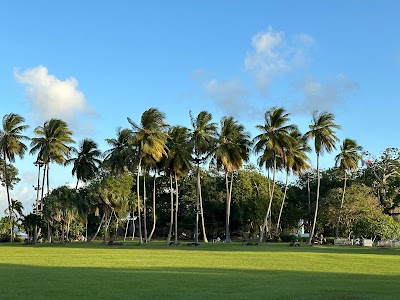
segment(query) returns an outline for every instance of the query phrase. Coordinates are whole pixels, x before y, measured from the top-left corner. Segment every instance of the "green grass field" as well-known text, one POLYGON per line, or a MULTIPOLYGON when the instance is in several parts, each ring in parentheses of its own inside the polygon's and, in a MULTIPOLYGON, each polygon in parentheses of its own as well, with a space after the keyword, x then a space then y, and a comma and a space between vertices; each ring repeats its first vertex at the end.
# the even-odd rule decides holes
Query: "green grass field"
POLYGON ((400 249, 385 249, 341 246, 311 247, 304 245, 294 248, 284 244, 265 244, 257 246, 243 246, 239 243, 225 244, 202 244, 197 247, 188 247, 183 245, 169 246, 161 242, 154 242, 140 246, 136 241, 120 246, 109 246, 98 242, 43 245, 4 244, 0 245, 0 299, 190 299, 400 299, 400 249))

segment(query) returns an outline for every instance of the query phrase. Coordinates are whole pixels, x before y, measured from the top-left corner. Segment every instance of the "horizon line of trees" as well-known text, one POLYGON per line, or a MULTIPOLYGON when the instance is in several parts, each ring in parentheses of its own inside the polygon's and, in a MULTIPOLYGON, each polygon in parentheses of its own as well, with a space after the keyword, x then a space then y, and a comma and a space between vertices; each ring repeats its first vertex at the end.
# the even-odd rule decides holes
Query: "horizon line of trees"
MULTIPOLYGON (((89 216, 99 218, 95 237, 102 229, 105 242, 112 222, 116 224, 116 235, 121 221, 125 222, 125 236, 129 227, 129 220, 137 221, 132 230, 138 229, 138 238, 141 243, 150 241, 156 231, 160 195, 169 194, 169 208, 163 207, 169 212, 167 242, 178 243, 178 218, 184 218, 183 211, 194 219, 192 233, 194 241, 198 243, 200 235, 204 242, 208 242, 208 232, 212 223, 210 215, 221 224, 220 218, 204 209, 213 209, 202 199, 212 188, 204 181, 213 177, 218 190, 211 200, 208 196, 207 201, 224 198, 224 230, 218 226, 218 232, 222 233, 226 242, 231 242, 231 221, 239 194, 235 187, 240 183, 240 175, 244 172, 243 168, 252 153, 256 154, 258 167, 266 170, 266 176, 257 171, 264 178, 263 183, 254 181, 258 199, 245 202, 250 206, 255 205, 250 212, 255 216, 241 221, 241 232, 246 232, 251 223, 260 242, 282 232, 282 224, 291 225, 285 229, 295 229, 294 221, 286 222, 284 208, 289 206, 288 199, 296 188, 307 192, 300 201, 308 204, 307 213, 295 214, 298 219, 306 220, 310 233, 309 244, 317 231, 322 230, 319 209, 325 214, 327 209, 320 204, 321 199, 325 205, 336 196, 332 195, 327 199, 320 197, 328 195, 323 190, 319 159, 325 152, 332 153, 339 141, 335 131, 342 128, 335 121, 335 116, 331 113, 314 111, 307 133, 301 133, 296 125, 290 122, 290 114, 281 107, 273 107, 266 111, 263 124, 257 125, 258 134, 252 140, 250 135, 240 123, 232 117, 222 117, 219 124, 213 122, 211 113, 202 111, 196 116, 189 112, 191 128, 167 125, 164 114, 155 108, 150 108, 143 113, 139 122, 127 118, 130 128, 118 128, 115 138, 104 139, 110 148, 103 153, 99 150, 96 142, 88 138, 81 141, 77 149, 72 146, 75 142, 67 123, 59 119, 50 119, 34 129, 34 138, 23 135, 28 127, 20 115, 13 113, 4 116, 0 136, 1 170, 2 182, 6 187, 10 236, 12 242, 14 236, 13 229, 17 210, 15 200, 10 197, 10 191, 18 180, 17 171, 12 164, 17 156, 23 158, 29 147, 24 143, 30 141, 29 153, 36 156, 35 165, 38 169, 35 205, 30 230, 34 244, 42 233, 47 232, 47 240, 52 243, 56 230, 62 242, 68 237, 72 222, 84 224, 87 240, 89 216), (77 179, 75 190, 64 186, 50 191, 49 175, 50 163, 72 166, 72 173, 77 179), (309 154, 311 150, 310 142, 312 142, 316 157, 316 170, 311 170, 309 154), (276 181, 277 171, 286 174, 286 182, 282 184, 276 181), (288 178, 292 173, 299 181, 294 185, 289 185, 288 178), (148 206, 147 190, 152 190, 152 205, 148 206), (158 181, 165 182, 162 190, 157 185, 158 181), (78 182, 82 182, 86 185, 78 190, 78 182), (307 178, 305 187, 301 181, 307 178), (206 165, 212 172, 205 171, 206 165), (190 185, 191 191, 185 190, 190 185)), ((382 210, 381 214, 390 217, 383 220, 396 232, 399 198, 400 157, 398 149, 388 148, 381 158, 369 161, 363 169, 363 176, 356 177, 360 184, 370 187, 378 200, 375 209, 382 210), (369 182, 361 182, 359 178, 367 178, 369 182), (397 194, 391 194, 397 187, 397 194)), ((330 204, 329 208, 337 207, 327 215, 334 216, 335 237, 344 233, 356 233, 353 227, 359 220, 348 220, 346 214, 346 195, 350 190, 351 177, 356 176, 363 158, 363 150, 355 140, 346 138, 340 146, 340 150, 335 159, 335 170, 341 170, 335 181, 341 182, 339 206, 330 204)), ((358 227, 370 232, 381 225, 371 225, 372 218, 358 227)))

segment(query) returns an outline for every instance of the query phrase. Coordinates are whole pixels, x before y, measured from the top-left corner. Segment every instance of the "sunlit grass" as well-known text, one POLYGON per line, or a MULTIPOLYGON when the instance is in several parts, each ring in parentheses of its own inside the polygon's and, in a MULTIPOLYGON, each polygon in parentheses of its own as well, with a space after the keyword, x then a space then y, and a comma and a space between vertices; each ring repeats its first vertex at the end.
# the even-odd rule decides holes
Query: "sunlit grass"
POLYGON ((269 299, 273 298, 288 299, 395 299, 399 297, 400 267, 400 249, 386 249, 355 247, 310 247, 305 245, 295 248, 282 244, 267 244, 256 246, 243 246, 239 243, 225 244, 202 244, 198 247, 178 246, 169 246, 161 242, 154 242, 141 246, 136 242, 131 242, 121 246, 110 246, 97 242, 90 243, 70 243, 63 245, 0 245, 0 299, 43 299, 47 298, 58 299, 131 299, 135 298, 158 299, 179 299, 183 298, 196 299, 208 298, 215 299, 269 299))

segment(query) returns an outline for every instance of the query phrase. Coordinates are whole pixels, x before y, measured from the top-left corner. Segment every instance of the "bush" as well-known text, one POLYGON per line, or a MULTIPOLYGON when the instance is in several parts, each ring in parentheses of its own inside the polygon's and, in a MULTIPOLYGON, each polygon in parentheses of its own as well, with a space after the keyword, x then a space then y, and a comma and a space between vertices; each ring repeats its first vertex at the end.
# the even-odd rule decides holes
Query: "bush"
POLYGON ((284 242, 295 242, 299 239, 296 235, 290 234, 281 234, 280 237, 281 241, 284 242))
POLYGON ((6 234, 1 234, 0 237, 0 242, 10 242, 10 235, 6 234))

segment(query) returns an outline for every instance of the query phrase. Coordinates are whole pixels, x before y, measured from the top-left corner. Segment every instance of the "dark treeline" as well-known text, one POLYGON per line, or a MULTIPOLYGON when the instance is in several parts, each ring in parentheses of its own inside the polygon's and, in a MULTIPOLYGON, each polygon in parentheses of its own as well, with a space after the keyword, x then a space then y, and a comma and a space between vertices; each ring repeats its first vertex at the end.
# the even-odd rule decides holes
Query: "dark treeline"
POLYGON ((117 129, 116 137, 105 139, 110 148, 103 153, 97 147, 97 142, 86 138, 75 147, 72 132, 62 120, 52 119, 37 127, 32 138, 25 136, 24 132, 28 127, 21 116, 14 114, 4 116, 0 139, 1 165, 0 176, 7 193, 8 205, 7 216, 1 219, 0 228, 3 239, 14 238, 14 225, 24 229, 34 244, 39 238, 49 242, 81 239, 87 241, 101 237, 106 240, 134 238, 142 243, 161 238, 172 244, 184 239, 209 241, 219 239, 229 242, 234 239, 278 240, 297 233, 300 227, 310 233, 309 244, 316 235, 339 237, 365 237, 391 239, 400 238, 400 226, 398 220, 400 200, 400 154, 397 148, 387 148, 379 158, 371 158, 353 139, 338 140, 335 131, 341 128, 334 120, 334 115, 326 112, 313 112, 309 131, 301 133, 296 125, 290 123, 289 114, 282 108, 273 107, 265 113, 264 123, 256 126, 260 133, 253 138, 238 121, 230 117, 223 117, 218 124, 213 122, 211 114, 204 111, 195 116, 190 113, 191 127, 171 126, 166 123, 164 114, 153 108, 145 111, 138 123, 128 118, 129 127, 117 129), (12 198, 10 192, 19 180, 17 171, 13 165, 16 155, 22 158, 27 151, 36 156, 35 164, 37 168, 36 201, 31 214, 23 216, 21 202, 12 198), (50 163, 72 166, 72 173, 77 180, 74 188, 62 186, 50 190, 50 163), (319 168, 319 159, 325 152, 336 152, 335 165, 325 171, 319 168), (248 163, 251 153, 257 155, 257 166, 248 163), (310 167, 310 155, 316 156, 316 170, 310 167), (276 180, 278 171, 286 176, 284 183, 276 180))

